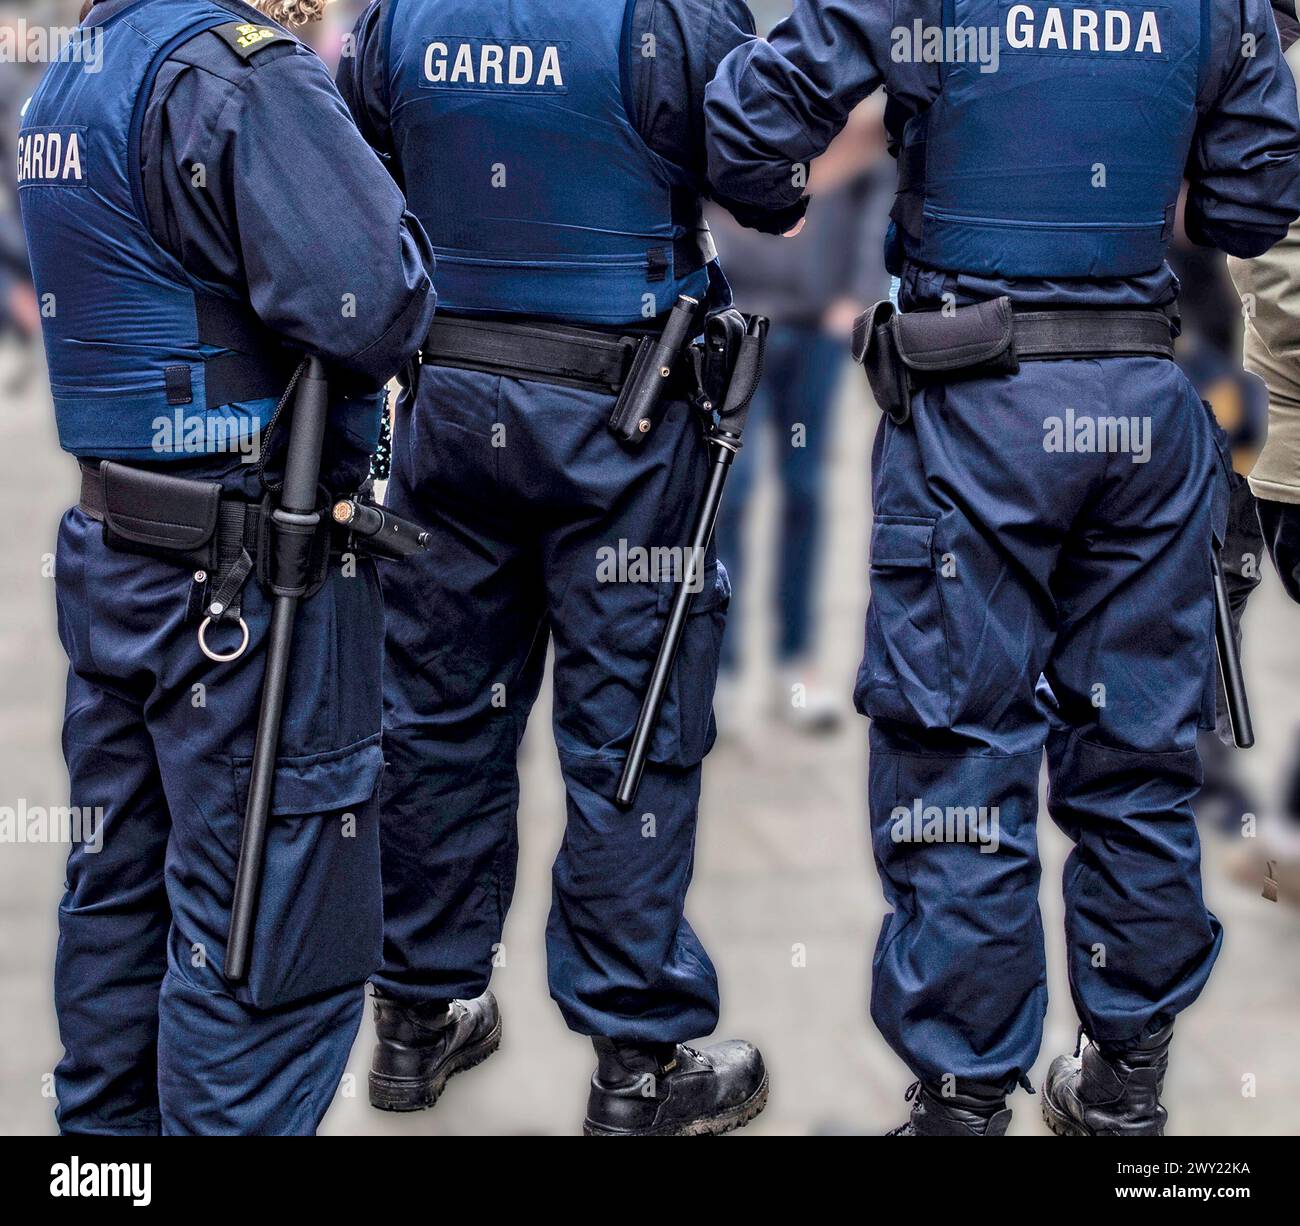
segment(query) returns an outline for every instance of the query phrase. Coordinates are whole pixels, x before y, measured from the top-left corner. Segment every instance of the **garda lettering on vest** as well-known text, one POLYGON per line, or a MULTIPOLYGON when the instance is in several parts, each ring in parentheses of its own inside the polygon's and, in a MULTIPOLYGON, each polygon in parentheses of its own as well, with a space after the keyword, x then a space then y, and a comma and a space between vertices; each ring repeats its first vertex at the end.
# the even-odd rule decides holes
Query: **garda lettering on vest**
POLYGON ((1006 7, 1003 29, 1007 48, 1013 51, 1034 51, 1042 53, 1107 54, 1148 57, 1163 57, 1165 53, 1158 13, 1162 5, 1140 11, 1100 7, 1014 3, 1006 7))
POLYGON ((87 185, 85 157, 84 128, 51 128, 24 131, 19 137, 17 149, 17 175, 20 187, 33 186, 54 186, 83 187, 87 185))
POLYGON ((564 59, 569 43, 493 41, 489 39, 450 38, 429 41, 425 50, 422 85, 426 88, 533 94, 566 92, 564 59))

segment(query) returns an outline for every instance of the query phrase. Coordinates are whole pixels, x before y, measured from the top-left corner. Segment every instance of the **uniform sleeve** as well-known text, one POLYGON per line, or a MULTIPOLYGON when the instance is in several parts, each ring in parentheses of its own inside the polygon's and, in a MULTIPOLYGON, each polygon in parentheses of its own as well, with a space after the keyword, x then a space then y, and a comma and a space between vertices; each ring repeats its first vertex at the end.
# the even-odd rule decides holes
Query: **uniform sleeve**
POLYGON ((751 40, 728 54, 707 92, 705 111, 709 177, 720 197, 770 211, 790 207, 803 197, 807 175, 799 170, 826 150, 858 103, 883 83, 888 54, 891 5, 880 0, 797 0, 793 14, 774 29, 768 41, 751 40))
POLYGON ((745 224, 774 233, 790 229, 804 212, 805 204, 771 213, 721 198, 709 186, 704 114, 706 89, 725 57, 756 36, 753 16, 744 0, 637 0, 633 14, 631 43, 626 52, 630 58, 635 122, 642 137, 655 152, 690 175, 698 195, 714 198, 745 224))
POLYGON ((258 317, 286 341, 378 387, 407 363, 425 338, 437 304, 431 280, 434 256, 420 223, 406 211, 404 198, 352 121, 322 61, 303 47, 283 55, 281 47, 258 54, 237 72, 212 73, 187 65, 169 82, 146 129, 143 173, 154 233, 196 277, 245 290, 258 317))
POLYGON ((1296 223, 1266 254, 1248 260, 1229 258, 1228 268, 1236 289, 1243 300, 1251 328, 1274 357, 1284 359, 1294 367, 1295 397, 1300 402, 1300 223, 1296 223))
POLYGON ((380 0, 374 0, 359 19, 339 65, 337 80, 339 91, 363 136, 397 178, 398 169, 393 158, 388 85, 384 59, 383 36, 384 7, 380 0))
POLYGON ((1264 379, 1269 395, 1269 423, 1266 442, 1249 480, 1258 497, 1300 504, 1300 221, 1292 226, 1284 238, 1263 255, 1250 260, 1228 259, 1228 269, 1245 308, 1244 367, 1264 379))
POLYGON ((1300 212, 1300 119, 1294 78, 1281 50, 1277 28, 1267 0, 1240 0, 1240 8, 1223 6, 1238 16, 1236 27, 1222 33, 1216 50, 1225 66, 1216 93, 1197 126, 1187 169, 1189 187, 1184 226, 1191 240, 1245 258, 1260 255, 1280 239, 1300 212))

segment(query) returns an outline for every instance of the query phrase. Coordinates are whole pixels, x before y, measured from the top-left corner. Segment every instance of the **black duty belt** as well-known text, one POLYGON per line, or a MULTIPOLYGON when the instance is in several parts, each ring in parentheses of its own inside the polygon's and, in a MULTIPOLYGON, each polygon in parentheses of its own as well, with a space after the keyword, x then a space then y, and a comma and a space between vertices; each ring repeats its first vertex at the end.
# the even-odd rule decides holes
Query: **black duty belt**
POLYGON ((906 420, 915 390, 926 385, 1016 373, 1021 362, 1143 357, 1174 359, 1174 334, 1170 318, 1160 310, 1084 309, 1017 311, 1006 296, 994 300, 943 310, 899 313, 890 301, 881 302, 855 322, 853 358, 864 366, 879 406, 898 421, 906 420))
POLYGON ((624 385, 643 337, 615 335, 559 325, 441 317, 435 320, 421 353, 424 364, 483 372, 617 394, 624 385))
MULTIPOLYGON (((269 499, 258 502, 230 495, 217 482, 187 479, 152 470, 106 461, 96 464, 81 462, 82 486, 80 506, 86 515, 103 524, 105 544, 117 551, 158 559, 194 571, 190 616, 204 619, 199 635, 200 647, 209 658, 222 663, 235 659, 248 647, 248 629, 242 618, 242 593, 254 573, 266 587, 274 552, 272 507, 269 499), (243 644, 231 655, 220 656, 209 649, 205 636, 210 623, 237 623, 243 634, 243 644)), ((326 516, 312 548, 311 573, 304 576, 304 591, 312 594, 324 583, 331 550, 330 519, 326 516)))
POLYGON ((1150 356, 1173 360, 1174 340, 1169 318, 1158 310, 1055 310, 1013 313, 1013 349, 1019 361, 1084 359, 1126 356, 1150 356))

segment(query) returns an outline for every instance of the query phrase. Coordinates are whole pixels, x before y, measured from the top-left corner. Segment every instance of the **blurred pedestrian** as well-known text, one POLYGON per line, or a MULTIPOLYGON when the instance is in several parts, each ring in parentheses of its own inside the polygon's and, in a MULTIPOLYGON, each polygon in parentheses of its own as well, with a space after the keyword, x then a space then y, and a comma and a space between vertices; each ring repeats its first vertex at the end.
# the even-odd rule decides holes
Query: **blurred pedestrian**
MULTIPOLYGON (((1292 599, 1300 602, 1300 223, 1295 223, 1277 246, 1253 259, 1228 259, 1229 272, 1242 301, 1245 320, 1244 358, 1246 367, 1263 379, 1268 391, 1268 438, 1249 477, 1249 486, 1256 499, 1259 527, 1285 589, 1292 599)), ((1300 906, 1300 744, 1297 745, 1278 818, 1261 821, 1258 848, 1235 867, 1238 879, 1258 881, 1258 869, 1263 869, 1278 896, 1300 906)), ((1274 12, 1288 63, 1300 74, 1300 29, 1294 0, 1273 0, 1274 12)))
POLYGON ((753 405, 749 438, 734 467, 718 528, 718 550, 732 578, 733 598, 717 701, 719 728, 725 734, 734 729, 743 711, 738 692, 743 654, 747 564, 747 531, 756 483, 768 459, 777 477, 779 516, 773 551, 775 563, 775 661, 778 671, 772 706, 777 716, 809 732, 827 732, 839 724, 846 706, 822 677, 817 665, 816 598, 824 535, 825 463, 833 439, 833 398, 846 365, 853 320, 888 289, 882 249, 894 184, 893 164, 885 156, 879 109, 869 104, 859 122, 868 134, 846 130, 839 143, 852 149, 827 151, 825 182, 812 172, 818 209, 798 238, 785 240, 748 231, 720 211, 711 220, 722 259, 738 303, 746 310, 768 316, 773 322, 763 381, 753 405), (837 154, 851 164, 836 167, 837 154))

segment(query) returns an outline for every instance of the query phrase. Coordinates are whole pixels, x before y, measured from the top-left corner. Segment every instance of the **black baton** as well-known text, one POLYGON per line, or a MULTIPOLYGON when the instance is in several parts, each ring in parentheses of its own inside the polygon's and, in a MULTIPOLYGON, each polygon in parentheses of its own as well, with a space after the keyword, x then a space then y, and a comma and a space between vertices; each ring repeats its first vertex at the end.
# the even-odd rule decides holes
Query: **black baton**
MULTIPOLYGON (((273 603, 262 697, 233 901, 225 964, 225 978, 232 983, 242 983, 248 971, 262 877, 288 677, 300 595, 277 595, 273 603)), ((329 398, 326 371, 319 359, 310 358, 298 384, 286 456, 286 470, 278 505, 272 513, 277 552, 284 550, 285 574, 303 576, 321 522, 318 491, 329 398)))
POLYGON ((769 322, 762 316, 750 319, 718 423, 710 425, 706 434, 710 463, 705 495, 697 516, 687 558, 685 579, 676 593, 616 794, 616 804, 627 811, 635 805, 648 757, 697 588, 702 584, 706 553, 712 540, 727 479, 741 446, 746 415, 761 374, 769 322))
POLYGON ((1233 625, 1229 595, 1226 580, 1217 550, 1212 550, 1212 563, 1215 597, 1217 654, 1235 746, 1241 749, 1250 749, 1255 743, 1255 736, 1239 649, 1233 625))

